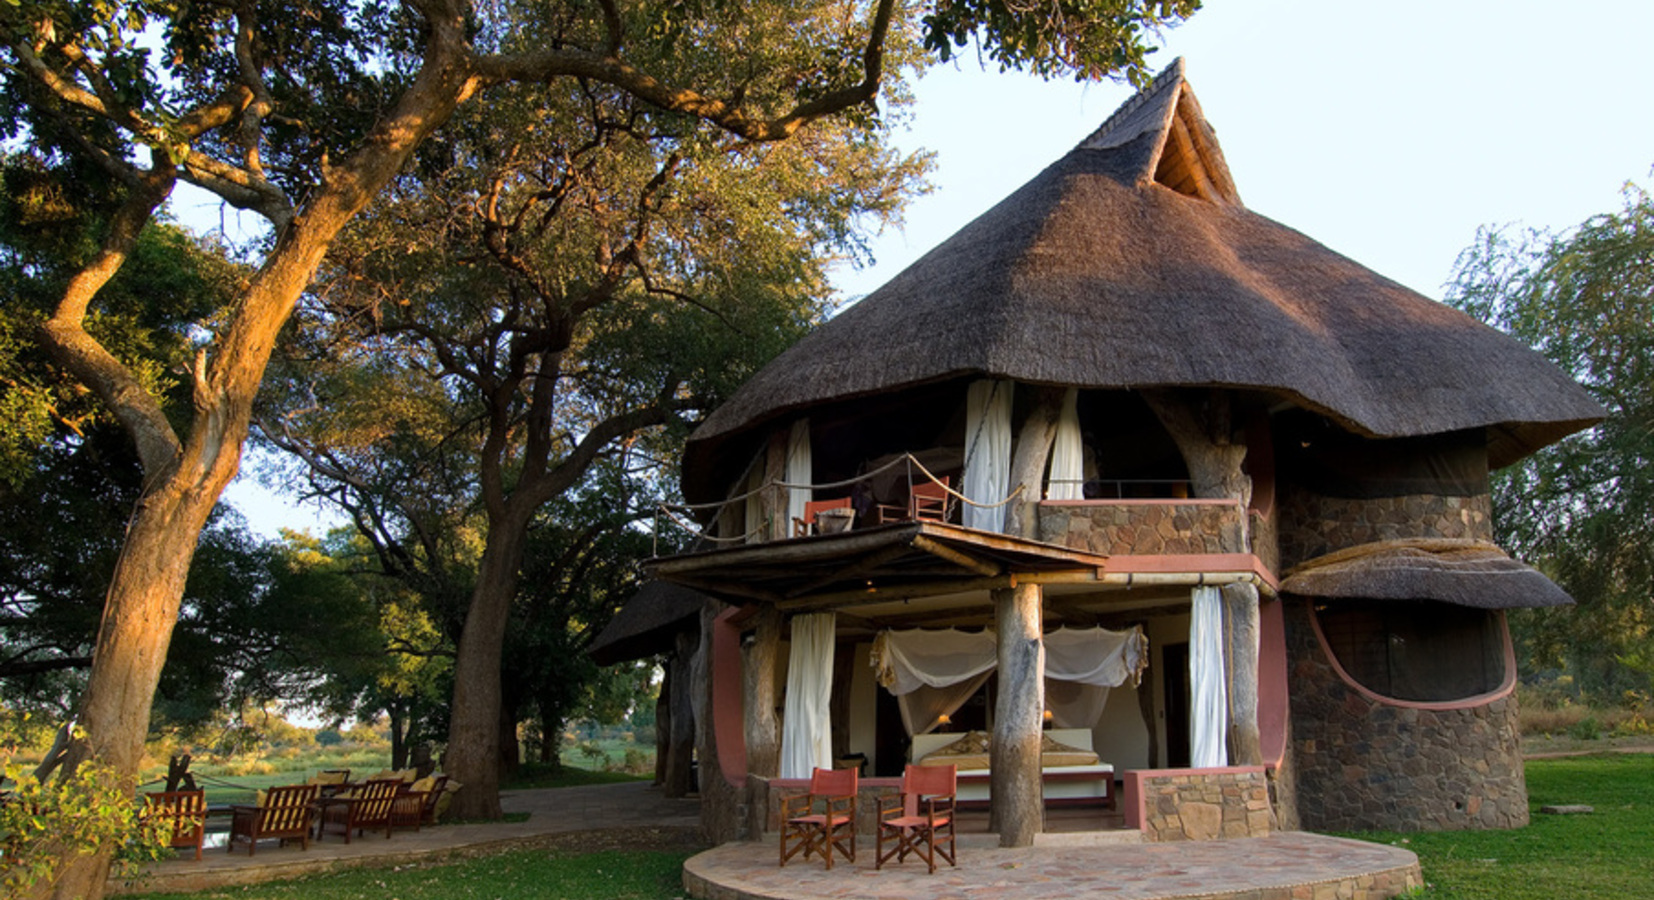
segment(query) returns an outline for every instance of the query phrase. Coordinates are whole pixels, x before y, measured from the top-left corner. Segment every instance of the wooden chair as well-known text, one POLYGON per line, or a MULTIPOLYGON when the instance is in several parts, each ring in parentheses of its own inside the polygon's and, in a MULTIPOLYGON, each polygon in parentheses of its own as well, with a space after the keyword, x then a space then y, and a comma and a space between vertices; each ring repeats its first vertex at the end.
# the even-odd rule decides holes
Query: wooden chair
POLYGON ((323 806, 318 838, 327 831, 334 830, 343 833, 346 844, 350 843, 353 831, 358 835, 369 829, 384 828, 388 839, 393 829, 392 810, 398 796, 406 792, 406 783, 399 778, 372 780, 358 786, 348 794, 329 799, 323 806))
POLYGON ((412 789, 397 795, 393 801, 390 816, 390 828, 411 828, 417 832, 422 825, 434 825, 437 802, 445 788, 449 776, 443 775, 435 775, 429 789, 412 789))
POLYGON ((166 821, 170 835, 169 846, 175 849, 185 849, 193 847, 196 861, 202 859, 205 832, 206 806, 203 790, 183 790, 177 791, 147 792, 146 797, 146 815, 166 821))
POLYGON ((850 497, 806 502, 802 519, 796 516, 792 519, 794 530, 794 537, 802 537, 818 532, 817 525, 817 517, 819 513, 825 510, 847 509, 854 513, 854 508, 850 497))
POLYGON ((936 870, 937 856, 956 867, 954 820, 957 774, 956 766, 920 766, 911 764, 906 767, 896 805, 880 809, 877 840, 876 869, 882 869, 883 863, 893 858, 899 863, 911 852, 925 860, 932 875, 936 870), (884 850, 887 840, 895 843, 889 851, 884 850))
POLYGON ((832 869, 835 850, 853 863, 856 857, 855 818, 858 769, 815 769, 812 773, 809 792, 803 795, 782 798, 781 809, 782 829, 780 843, 780 865, 784 866, 790 858, 802 852, 806 861, 814 852, 821 855, 828 870, 832 869), (821 804, 821 812, 815 812, 818 800, 821 804))
POLYGON ((953 497, 949 491, 950 478, 943 477, 934 482, 926 481, 914 484, 911 488, 905 505, 879 504, 878 509, 879 524, 894 522, 923 520, 941 522, 947 522, 951 514, 953 497))
POLYGON ((249 856, 254 855, 257 842, 262 839, 278 839, 284 843, 290 839, 299 839, 307 851, 318 786, 305 784, 270 788, 260 806, 237 805, 232 807, 232 819, 227 851, 233 852, 236 842, 243 839, 248 842, 249 856))

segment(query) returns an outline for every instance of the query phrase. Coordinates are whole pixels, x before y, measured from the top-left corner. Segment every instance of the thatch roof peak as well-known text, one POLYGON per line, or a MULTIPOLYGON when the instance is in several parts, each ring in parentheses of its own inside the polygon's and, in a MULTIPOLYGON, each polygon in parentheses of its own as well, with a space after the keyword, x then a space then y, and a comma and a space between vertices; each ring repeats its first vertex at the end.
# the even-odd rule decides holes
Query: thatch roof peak
POLYGON ((1217 143, 1186 83, 1179 60, 1084 142, 858 303, 817 329, 755 376, 692 435, 684 459, 684 490, 690 501, 713 499, 727 486, 719 461, 728 449, 749 455, 759 431, 818 406, 953 380, 988 376, 1080 388, 1223 387, 1259 392, 1324 415, 1364 437, 1396 437, 1485 428, 1491 465, 1502 466, 1601 418, 1602 409, 1558 368, 1523 344, 1429 298, 1424 297, 1241 205, 1217 143))

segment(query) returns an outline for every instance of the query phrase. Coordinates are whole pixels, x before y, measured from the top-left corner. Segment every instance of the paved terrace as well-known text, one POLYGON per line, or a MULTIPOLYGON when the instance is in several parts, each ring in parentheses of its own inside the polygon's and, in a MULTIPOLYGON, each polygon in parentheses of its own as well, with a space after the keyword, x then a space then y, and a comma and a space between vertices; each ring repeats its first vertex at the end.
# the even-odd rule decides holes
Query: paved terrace
MULTIPOLYGON (((1065 812, 1047 824, 1055 828, 1032 849, 1002 850, 985 830, 985 817, 966 817, 959 840, 960 867, 929 874, 914 860, 875 872, 871 836, 860 836, 858 860, 826 872, 819 862, 795 862, 778 869, 775 839, 729 844, 696 855, 685 866, 684 882, 690 894, 702 900, 1075 900, 1376 900, 1399 895, 1422 881, 1415 855, 1399 848, 1302 833, 1285 833, 1258 839, 1147 844, 1112 821, 1082 821, 1083 814, 1065 812)), ((639 783, 509 792, 501 796, 505 811, 530 813, 524 822, 443 826, 386 837, 370 833, 347 845, 334 834, 306 849, 263 842, 254 856, 210 847, 200 862, 187 855, 159 864, 140 883, 111 883, 111 893, 185 892, 295 878, 364 866, 385 867, 480 855, 521 848, 592 847, 591 831, 612 832, 615 848, 640 845, 699 846, 699 801, 665 800, 655 788, 639 783)))

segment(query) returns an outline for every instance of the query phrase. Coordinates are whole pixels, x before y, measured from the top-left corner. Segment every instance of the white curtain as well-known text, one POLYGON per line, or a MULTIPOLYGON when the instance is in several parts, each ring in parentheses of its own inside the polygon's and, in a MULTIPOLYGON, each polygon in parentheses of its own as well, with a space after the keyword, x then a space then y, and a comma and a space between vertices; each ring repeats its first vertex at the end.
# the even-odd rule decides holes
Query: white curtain
POLYGON ((1201 586, 1193 589, 1190 631, 1190 681, 1192 688, 1191 742, 1193 768, 1227 766, 1226 738, 1228 726, 1227 697, 1223 648, 1221 592, 1216 586, 1201 586))
POLYGON ((1053 500, 1083 500, 1084 462, 1083 441, 1077 411, 1077 389, 1069 388, 1065 395, 1053 444, 1046 497, 1053 500))
MULTIPOLYGON (((812 483, 813 471, 809 421, 806 417, 793 423, 789 435, 786 460, 785 482, 796 485, 812 483)), ((805 504, 812 499, 812 491, 808 488, 792 488, 788 490, 785 536, 791 537, 794 519, 803 520, 805 513, 805 504)))
MULTIPOLYGON (((876 637, 871 658, 880 683, 900 700, 925 688, 938 691, 974 681, 962 695, 937 693, 923 696, 904 708, 904 723, 912 733, 923 733, 935 726, 934 717, 957 709, 997 665, 996 637, 992 629, 974 633, 960 631, 911 629, 900 631, 884 630, 876 637)), ((1044 635, 1048 707, 1060 727, 1090 727, 1101 713, 1109 688, 1123 684, 1138 684, 1147 662, 1147 640, 1140 627, 1118 633, 1100 628, 1082 629, 1061 628, 1044 635), (1053 700, 1052 682, 1064 682, 1053 700)))
POLYGON ((835 616, 832 612, 795 616, 791 622, 791 639, 784 711, 780 769, 780 778, 808 778, 815 767, 830 768, 832 764, 830 721, 830 702, 833 667, 835 616))
POLYGON ((961 521, 966 527, 1002 533, 1005 508, 1001 504, 1008 492, 1012 440, 1011 422, 1013 382, 998 380, 980 380, 970 386, 967 399, 966 446, 964 465, 964 495, 975 504, 965 504, 961 521))

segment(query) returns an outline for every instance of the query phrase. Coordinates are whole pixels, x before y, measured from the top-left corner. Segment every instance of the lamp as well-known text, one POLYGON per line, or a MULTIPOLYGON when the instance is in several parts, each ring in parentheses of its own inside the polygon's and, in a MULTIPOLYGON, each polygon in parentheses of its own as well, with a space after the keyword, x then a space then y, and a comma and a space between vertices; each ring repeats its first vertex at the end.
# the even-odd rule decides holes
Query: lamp
POLYGON ((1042 716, 1042 723, 1045 728, 1049 728, 1053 725, 1054 717, 1053 712, 1049 709, 1044 709, 1042 716))
POLYGON ((937 731, 944 733, 949 732, 951 724, 951 718, 948 714, 943 714, 938 717, 938 724, 937 731))

